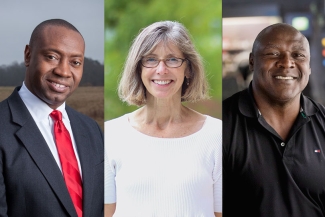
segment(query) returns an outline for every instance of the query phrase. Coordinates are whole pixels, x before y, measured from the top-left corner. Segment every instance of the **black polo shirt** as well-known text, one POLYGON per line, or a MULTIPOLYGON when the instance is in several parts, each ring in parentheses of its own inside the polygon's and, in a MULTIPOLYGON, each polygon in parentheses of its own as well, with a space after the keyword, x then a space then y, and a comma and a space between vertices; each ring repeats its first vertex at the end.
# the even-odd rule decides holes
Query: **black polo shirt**
POLYGON ((312 217, 325 216, 325 108, 308 97, 301 95, 301 110, 285 142, 260 114, 254 102, 250 88, 238 93, 223 101, 223 217, 230 217, 245 216, 268 217, 312 217))

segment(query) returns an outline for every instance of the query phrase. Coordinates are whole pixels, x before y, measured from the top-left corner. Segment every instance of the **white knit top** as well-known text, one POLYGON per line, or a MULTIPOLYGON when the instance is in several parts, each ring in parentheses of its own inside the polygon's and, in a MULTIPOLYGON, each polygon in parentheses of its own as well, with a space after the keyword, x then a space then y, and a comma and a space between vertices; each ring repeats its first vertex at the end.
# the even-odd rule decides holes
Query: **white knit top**
POLYGON ((116 209, 114 217, 213 217, 215 212, 221 212, 222 208, 222 122, 207 115, 204 125, 198 132, 182 138, 159 138, 146 135, 133 128, 128 121, 128 114, 119 118, 105 122, 105 204, 116 203, 116 209))

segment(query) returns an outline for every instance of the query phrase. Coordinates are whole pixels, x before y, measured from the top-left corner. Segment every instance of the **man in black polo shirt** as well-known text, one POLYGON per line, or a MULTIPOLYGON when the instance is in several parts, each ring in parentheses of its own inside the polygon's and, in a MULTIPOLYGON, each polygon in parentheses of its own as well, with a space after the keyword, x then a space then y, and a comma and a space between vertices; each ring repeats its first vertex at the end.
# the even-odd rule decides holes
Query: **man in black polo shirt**
POLYGON ((223 166, 224 170, 223 207, 223 217, 247 216, 252 217, 309 217, 325 216, 325 108, 301 93, 308 83, 310 72, 310 53, 308 40, 301 33, 291 26, 286 24, 276 24, 268 27, 260 32, 255 41, 249 59, 250 70, 254 71, 254 77, 249 88, 232 96, 223 102, 223 166))

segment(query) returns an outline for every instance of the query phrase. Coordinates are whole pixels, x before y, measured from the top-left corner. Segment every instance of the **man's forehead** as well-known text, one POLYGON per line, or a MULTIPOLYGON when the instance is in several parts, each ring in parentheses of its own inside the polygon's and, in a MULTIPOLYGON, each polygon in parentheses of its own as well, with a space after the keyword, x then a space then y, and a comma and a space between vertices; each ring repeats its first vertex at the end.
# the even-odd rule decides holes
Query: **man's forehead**
POLYGON ((283 46, 284 44, 293 48, 298 49, 306 49, 307 46, 308 48, 308 43, 304 42, 306 41, 302 39, 294 40, 296 39, 283 39, 281 40, 270 40, 260 43, 261 44, 266 48, 278 48, 283 46))
POLYGON ((297 31, 281 31, 281 29, 277 29, 276 31, 269 31, 262 35, 259 40, 259 44, 264 46, 265 47, 272 47, 281 46, 281 44, 285 44, 289 45, 294 48, 307 49, 309 46, 308 40, 306 39, 304 35, 297 31))
POLYGON ((84 56, 85 48, 85 44, 83 38, 79 32, 70 29, 65 27, 60 26, 56 26, 48 26, 43 29, 38 35, 36 39, 33 44, 34 49, 44 52, 51 51, 68 55, 77 56, 84 56))
POLYGON ((43 29, 40 32, 35 43, 41 45, 52 43, 55 41, 62 41, 66 39, 67 39, 72 43, 78 43, 84 47, 85 43, 83 38, 80 33, 71 29, 67 28, 63 26, 58 26, 50 25, 52 26, 47 26, 43 29))
POLYGON ((83 38, 80 33, 72 29, 70 29, 64 26, 50 25, 48 25, 43 28, 40 33, 41 36, 47 38, 45 37, 58 36, 67 35, 71 36, 76 37, 76 40, 81 39, 83 40, 83 38))

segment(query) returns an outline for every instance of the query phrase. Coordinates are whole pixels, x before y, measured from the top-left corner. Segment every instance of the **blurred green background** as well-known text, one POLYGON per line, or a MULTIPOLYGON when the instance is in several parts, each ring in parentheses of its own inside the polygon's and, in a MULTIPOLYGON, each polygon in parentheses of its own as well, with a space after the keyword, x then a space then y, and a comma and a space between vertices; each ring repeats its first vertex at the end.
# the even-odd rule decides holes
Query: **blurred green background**
POLYGON ((105 68, 105 120, 107 120, 118 117, 126 113, 134 111, 137 107, 128 105, 121 102, 117 94, 117 86, 126 56, 133 40, 141 29, 149 25, 154 22, 165 20, 177 21, 183 24, 189 31, 197 50, 203 58, 207 77, 210 85, 210 92, 211 99, 192 104, 186 103, 186 105, 201 113, 216 117, 221 119, 222 77, 222 0, 195 0, 191 1, 185 0, 132 0, 105 0, 105 58, 104 62, 105 68))

